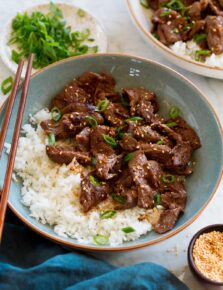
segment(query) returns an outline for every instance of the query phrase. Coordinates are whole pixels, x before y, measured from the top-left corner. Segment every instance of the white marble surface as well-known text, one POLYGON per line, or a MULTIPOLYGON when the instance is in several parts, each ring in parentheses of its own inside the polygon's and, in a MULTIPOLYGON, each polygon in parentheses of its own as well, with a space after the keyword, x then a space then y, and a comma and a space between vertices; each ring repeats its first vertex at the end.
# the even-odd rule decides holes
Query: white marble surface
MULTIPOLYGON (((194 82, 206 95, 216 111, 222 124, 223 122, 223 81, 205 78, 185 71, 178 68, 173 65, 159 55, 146 44, 132 22, 128 13, 125 0, 68 0, 64 1, 62 0, 59 2, 65 2, 72 3, 88 10, 102 22, 108 35, 109 41, 109 52, 116 52, 127 53, 156 60, 177 70, 194 82)), ((189 227, 175 236, 163 242, 156 245, 128 252, 105 254, 100 254, 101 257, 117 265, 126 265, 148 261, 159 263, 175 273, 179 276, 183 277, 184 282, 193 290, 198 290, 213 289, 197 282, 190 274, 187 267, 187 261, 186 252, 189 241, 192 235, 201 228, 206 225, 216 223, 223 223, 222 205, 223 195, 223 182, 222 182, 214 198, 202 215, 189 227)), ((4 25, 5 22, 18 11, 31 5, 48 2, 40 0, 8 0, 6 1, 0 0, 0 31, 4 25)), ((0 59, 0 82, 11 73, 3 64, 0 59)), ((0 94, 0 104, 5 98, 0 94)))

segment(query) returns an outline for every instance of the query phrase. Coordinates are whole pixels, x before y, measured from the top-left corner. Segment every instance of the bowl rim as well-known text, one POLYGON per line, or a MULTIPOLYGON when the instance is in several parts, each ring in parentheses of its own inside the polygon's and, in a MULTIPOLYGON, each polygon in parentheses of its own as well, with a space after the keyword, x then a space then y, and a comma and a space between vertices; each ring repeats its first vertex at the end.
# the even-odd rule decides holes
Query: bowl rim
MULTIPOLYGON (((223 162, 221 162, 221 170, 219 174, 218 179, 212 192, 205 204, 201 208, 195 215, 182 225, 172 231, 168 233, 164 236, 151 241, 149 241, 134 245, 126 246, 124 244, 116 246, 111 247, 107 246, 96 246, 80 244, 76 243, 74 238, 74 242, 67 241, 63 240, 60 236, 55 236, 40 229, 31 222, 27 220, 16 209, 8 200, 8 205, 13 212, 23 223, 36 232, 42 236, 48 239, 66 247, 76 249, 92 251, 101 252, 113 252, 122 251, 133 250, 151 245, 156 244, 169 238, 175 235, 180 232, 194 222, 202 213, 206 208, 210 202, 213 198, 218 188, 222 178, 223 174, 223 162)), ((160 68, 170 72, 174 74, 184 81, 196 91, 198 92, 204 102, 206 102, 209 108, 215 117, 218 127, 220 131, 220 135, 223 136, 223 130, 219 119, 214 109, 208 100, 206 96, 202 93, 200 89, 195 86, 191 81, 178 72, 171 68, 156 61, 137 56, 131 54, 121 53, 99 53, 95 54, 91 54, 72 57, 56 62, 36 72, 31 76, 31 80, 35 77, 43 72, 48 70, 60 64, 68 62, 76 59, 80 59, 85 58, 85 59, 94 57, 94 58, 106 56, 113 57, 121 57, 133 59, 139 61, 148 63, 156 65, 160 68)), ((7 100, 7 97, 0 108, 0 114, 7 100)), ((22 85, 21 83, 20 89, 22 85)))
POLYGON ((127 1, 127 5, 131 15, 138 27, 143 33, 143 34, 151 40, 155 45, 160 47, 163 50, 174 57, 191 64, 199 67, 209 69, 215 71, 223 71, 223 67, 213 66, 208 65, 201 62, 196 61, 190 58, 185 57, 172 51, 169 47, 164 45, 151 34, 149 30, 148 32, 140 23, 138 19, 135 14, 135 13, 131 4, 131 0, 125 0, 127 1))
POLYGON ((196 241, 202 234, 207 233, 214 231, 220 231, 223 233, 223 224, 212 224, 200 229, 199 231, 195 233, 190 242, 188 248, 187 254, 188 262, 189 266, 194 274, 200 279, 204 281, 209 284, 219 286, 223 286, 223 282, 219 282, 214 280, 212 280, 207 277, 199 271, 194 261, 193 254, 193 248, 196 241))

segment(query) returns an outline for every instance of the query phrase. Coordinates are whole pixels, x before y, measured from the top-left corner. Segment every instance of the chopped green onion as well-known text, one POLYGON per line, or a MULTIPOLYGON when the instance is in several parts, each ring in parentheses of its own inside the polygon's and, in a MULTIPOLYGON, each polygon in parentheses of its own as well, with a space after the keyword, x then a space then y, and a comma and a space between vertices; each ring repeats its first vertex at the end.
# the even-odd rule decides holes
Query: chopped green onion
POLYGON ((129 233, 135 232, 135 229, 129 226, 129 227, 122 228, 122 230, 123 232, 128 234, 129 233))
POLYGON ((176 177, 174 175, 170 174, 167 174, 162 176, 162 181, 165 183, 174 183, 176 181, 176 177))
POLYGON ((182 0, 171 0, 171 1, 163 3, 161 6, 162 7, 166 7, 173 10, 178 11, 180 11, 184 16, 184 14, 187 9, 181 1, 182 0))
POLYGON ((122 139, 124 135, 124 133, 122 132, 120 127, 116 128, 116 139, 122 139))
POLYGON ((108 210, 102 213, 100 213, 100 218, 103 219, 107 219, 111 218, 116 215, 116 211, 112 210, 108 210))
POLYGON ((93 156, 91 160, 92 165, 95 166, 96 166, 97 160, 95 156, 93 156))
POLYGON ((79 8, 77 11, 77 15, 81 17, 84 17, 86 15, 85 11, 79 8))
POLYGON ((98 245, 107 245, 109 242, 109 236, 106 236, 98 234, 96 235, 94 235, 93 238, 94 242, 98 245))
POLYGON ((105 142, 113 147, 116 147, 117 145, 117 143, 115 139, 108 135, 104 134, 102 135, 105 142))
POLYGON ((126 122, 131 121, 142 121, 143 119, 143 118, 139 116, 135 116, 133 117, 128 118, 125 120, 126 122))
POLYGON ((92 116, 88 116, 87 115, 86 120, 90 126, 94 128, 94 126, 95 128, 98 124, 97 120, 93 117, 92 116))
POLYGON ((125 163, 126 162, 130 161, 133 157, 133 153, 128 153, 124 158, 125 163))
POLYGON ((92 175, 90 175, 89 179, 92 185, 96 187, 101 185, 99 181, 92 175))
POLYGON ((202 56, 210 56, 211 55, 211 51, 209 50, 197 50, 195 53, 195 60, 198 61, 199 61, 202 56))
POLYGON ((125 204, 126 202, 126 197, 113 193, 112 192, 112 196, 113 200, 114 200, 122 204, 125 204))
POLYGON ((158 41, 159 39, 159 35, 157 33, 153 33, 154 39, 155 37, 158 41))
POLYGON ((105 111, 108 106, 109 102, 110 101, 106 99, 104 100, 99 100, 98 104, 97 105, 97 111, 101 112, 105 111))
POLYGON ((164 141, 163 140, 159 140, 159 142, 158 140, 156 144, 159 145, 163 145, 164 143, 164 141))
POLYGON ((154 201, 156 205, 160 205, 161 203, 161 195, 162 194, 158 193, 154 196, 154 201))
POLYGON ((10 76, 4 80, 3 81, 1 84, 1 88, 2 92, 4 95, 8 94, 11 90, 13 86, 13 78, 10 76))
POLYGON ((62 115, 60 110, 58 109, 60 108, 55 107, 53 109, 52 107, 51 114, 51 119, 55 121, 59 121, 60 120, 62 115))
POLYGON ((140 0, 140 2, 141 6, 142 6, 147 9, 149 8, 149 5, 147 0, 140 0))
POLYGON ((165 11, 160 14, 161 17, 164 17, 169 15, 173 12, 170 10, 169 11, 165 11))
POLYGON ((50 146, 55 144, 55 134, 52 132, 51 131, 48 137, 48 142, 50 146))
POLYGON ((174 119, 178 117, 181 113, 180 109, 178 107, 174 106, 172 107, 171 108, 169 113, 169 117, 172 119, 174 119))
POLYGON ((175 122, 168 122, 170 123, 166 123, 165 125, 170 128, 177 126, 177 123, 175 122))
POLYGON ((200 42, 206 39, 207 38, 207 34, 203 33, 199 34, 198 34, 193 37, 193 40, 196 42, 200 42))

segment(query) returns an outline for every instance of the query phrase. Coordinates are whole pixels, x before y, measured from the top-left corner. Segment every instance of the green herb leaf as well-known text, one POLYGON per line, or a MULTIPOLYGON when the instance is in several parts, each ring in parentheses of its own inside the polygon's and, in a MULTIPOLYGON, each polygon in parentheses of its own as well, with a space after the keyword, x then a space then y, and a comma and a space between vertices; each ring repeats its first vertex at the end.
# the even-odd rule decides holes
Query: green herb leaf
POLYGON ((193 37, 193 40, 196 42, 200 42, 206 39, 207 39, 207 34, 203 33, 199 34, 198 34, 193 37))
POLYGON ((104 100, 99 100, 97 105, 97 109, 100 113, 101 112, 105 111, 108 106, 109 102, 110 101, 106 99, 104 100))
POLYGON ((1 84, 1 90, 4 95, 8 94, 11 90, 13 86, 13 78, 10 76, 4 80, 3 81, 1 84))
POLYGON ((52 109, 50 113, 51 115, 51 119, 55 121, 59 121, 60 120, 62 115, 60 110, 58 109, 60 108, 55 107, 53 108, 52 109))
POLYGON ((178 107, 174 106, 170 108, 169 115, 170 118, 173 119, 177 118, 181 113, 180 109, 178 107))
POLYGON ((92 185, 96 187, 99 186, 101 186, 101 183, 92 175, 90 175, 89 179, 92 185))
POLYGON ((177 126, 177 123, 175 122, 168 122, 170 123, 166 123, 165 125, 170 128, 177 126))
POLYGON ((133 117, 128 118, 125 120, 126 122, 131 121, 142 121, 143 119, 143 118, 139 116, 135 116, 133 117))
POLYGON ((162 194, 158 193, 154 196, 154 199, 155 205, 160 205, 161 203, 161 195, 162 194))
POLYGON ((87 116, 86 119, 86 120, 90 126, 94 128, 94 127, 98 126, 98 122, 97 122, 96 118, 95 118, 91 116, 87 116))
POLYGON ((77 15, 81 17, 84 17, 86 15, 85 11, 79 8, 77 11, 77 15))
POLYGON ((108 135, 104 134, 102 135, 105 142, 113 147, 117 147, 117 143, 115 139, 108 135))
POLYGON ((100 213, 100 218, 103 219, 107 219, 111 218, 116 215, 116 211, 112 210, 108 210, 102 213, 100 213))
POLYGON ((176 181, 176 177, 174 175, 170 174, 167 174, 162 176, 162 181, 165 183, 169 184, 170 183, 174 183, 176 181))
POLYGON ((160 140, 155 143, 158 145, 163 145, 164 143, 164 141, 162 140, 160 140))
POLYGON ((169 11, 165 11, 160 14, 161 17, 165 17, 170 15, 172 12, 171 10, 167 10, 169 11))
POLYGON ((149 8, 149 5, 147 0, 140 0, 140 2, 141 6, 142 6, 147 9, 149 8))
POLYGON ((113 200, 118 202, 122 204, 125 204, 126 202, 126 197, 119 195, 115 193, 112 193, 112 196, 113 200))
POLYGON ((124 157, 124 161, 127 162, 131 160, 133 158, 134 154, 133 153, 129 153, 124 157))
POLYGON ((93 237, 94 242, 98 245, 107 245, 109 242, 109 236, 106 236, 98 234, 94 236, 93 237))
POLYGON ((50 132, 49 136, 48 134, 48 142, 50 146, 54 145, 55 143, 55 134, 53 132, 50 132))
POLYGON ((128 234, 129 233, 135 232, 135 229, 129 226, 129 227, 122 228, 122 230, 123 232, 128 234))

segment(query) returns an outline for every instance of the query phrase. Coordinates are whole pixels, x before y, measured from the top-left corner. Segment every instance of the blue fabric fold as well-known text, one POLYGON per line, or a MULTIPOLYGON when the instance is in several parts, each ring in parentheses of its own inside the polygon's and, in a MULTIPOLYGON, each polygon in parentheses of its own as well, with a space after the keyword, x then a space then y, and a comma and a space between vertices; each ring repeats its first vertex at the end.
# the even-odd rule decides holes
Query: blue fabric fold
POLYGON ((39 236, 20 224, 14 224, 7 222, 5 225, 3 239, 0 249, 0 290, 60 290, 64 289, 69 290, 95 289, 108 290, 142 289, 155 290, 188 290, 188 288, 171 273, 161 266, 151 263, 144 263, 123 267, 117 267, 91 256, 83 252, 70 252, 62 247, 47 240, 39 236))

